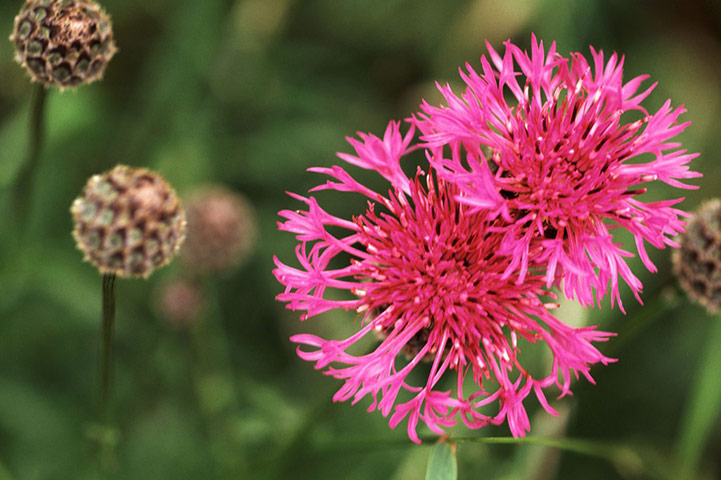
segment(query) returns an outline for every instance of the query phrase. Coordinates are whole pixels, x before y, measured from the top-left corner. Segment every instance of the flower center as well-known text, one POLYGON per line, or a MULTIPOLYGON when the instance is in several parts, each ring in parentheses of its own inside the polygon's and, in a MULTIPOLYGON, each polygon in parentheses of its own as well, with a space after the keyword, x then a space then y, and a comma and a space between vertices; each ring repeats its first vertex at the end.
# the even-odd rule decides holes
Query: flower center
POLYGON ((535 211, 551 228, 558 229, 570 222, 585 218, 596 210, 596 195, 605 190, 609 179, 608 170, 613 157, 609 151, 612 136, 618 134, 618 115, 607 106, 600 95, 590 96, 584 91, 570 94, 562 100, 549 100, 542 107, 536 104, 522 105, 517 108, 510 128, 507 133, 512 149, 494 151, 490 158, 497 164, 497 178, 501 185, 501 195, 512 202, 512 206, 522 212, 535 211))
POLYGON ((407 329, 418 330, 403 347, 407 355, 416 356, 426 344, 431 345, 425 355, 434 354, 441 348, 441 339, 445 335, 447 340, 445 349, 449 351, 451 345, 467 345, 472 337, 478 339, 479 323, 484 322, 485 312, 483 305, 499 290, 500 272, 488 272, 493 252, 499 245, 483 237, 486 231, 485 214, 469 213, 455 200, 455 192, 438 180, 437 190, 432 189, 427 194, 417 185, 412 190, 411 199, 396 200, 387 205, 390 213, 376 214, 372 208, 355 220, 360 228, 360 242, 371 256, 358 264, 358 279, 368 281, 368 287, 363 296, 364 304, 378 323, 377 330, 381 337, 388 335, 402 323, 407 329))

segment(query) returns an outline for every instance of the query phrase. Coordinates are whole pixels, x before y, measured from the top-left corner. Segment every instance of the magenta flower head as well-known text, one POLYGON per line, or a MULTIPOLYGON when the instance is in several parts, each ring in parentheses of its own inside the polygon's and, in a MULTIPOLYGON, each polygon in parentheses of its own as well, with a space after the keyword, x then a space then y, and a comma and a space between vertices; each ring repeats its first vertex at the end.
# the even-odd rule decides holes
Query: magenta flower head
POLYGON ((413 144, 414 127, 403 136, 398 123, 391 122, 382 138, 359 133, 361 139, 349 139, 356 155, 338 154, 345 162, 380 173, 389 183, 388 194, 379 193, 357 182, 342 166, 309 169, 331 178, 313 190, 333 190, 366 196, 368 207, 350 220, 339 218, 321 208, 316 198, 290 194, 306 205, 304 210, 280 212, 279 229, 295 233, 299 243, 295 250, 299 267, 290 266, 277 259, 274 275, 286 288, 278 297, 289 309, 301 311, 303 320, 330 310, 355 311, 358 330, 350 338, 335 340, 308 334, 293 335, 300 356, 344 383, 333 400, 358 402, 369 396, 370 409, 390 417, 391 428, 407 419, 409 438, 418 443, 417 425, 424 422, 436 434, 462 420, 470 429, 507 421, 513 436, 523 436, 531 428, 523 400, 533 392, 545 410, 555 414, 543 391, 554 385, 561 396, 569 393, 572 379, 582 374, 591 382, 590 365, 612 361, 598 352, 592 342, 607 340, 609 334, 591 327, 574 329, 554 318, 542 298, 547 295, 543 273, 531 262, 522 283, 506 274, 513 258, 499 253, 506 236, 493 228, 497 221, 488 211, 474 209, 459 200, 464 194, 460 186, 437 177, 432 168, 428 174, 419 171, 410 179, 401 168, 401 158, 419 147, 413 144), (553 359, 547 372, 537 378, 521 365, 519 354, 524 344, 544 342, 553 359), (375 347, 367 352, 369 338, 375 347))
POLYGON ((517 282, 523 282, 535 248, 535 261, 547 264, 546 285, 563 283, 564 294, 587 305, 601 299, 610 287, 612 303, 620 301, 618 282, 619 274, 638 299, 643 286, 624 259, 632 255, 612 239, 612 229, 622 227, 633 235, 639 256, 649 271, 657 271, 646 252, 645 242, 657 247, 678 246, 671 238, 683 230, 686 213, 674 207, 683 198, 644 202, 645 184, 657 180, 678 188, 694 188, 679 180, 701 176, 687 167, 694 157, 672 139, 690 123, 677 123, 684 107, 673 108, 668 100, 653 114, 640 105, 656 85, 639 92, 646 75, 622 82, 623 61, 615 53, 606 61, 602 52, 591 49, 592 65, 578 52, 566 58, 557 53, 554 42, 547 51, 534 35, 530 55, 508 41, 502 56, 489 45, 478 72, 469 65, 460 72, 467 89, 458 97, 448 85, 438 86, 447 103, 441 106, 421 105, 423 113, 412 121, 421 129, 427 147, 433 151, 431 161, 445 181, 458 185, 460 202, 503 218, 501 251, 514 257, 505 274, 518 271, 517 282))

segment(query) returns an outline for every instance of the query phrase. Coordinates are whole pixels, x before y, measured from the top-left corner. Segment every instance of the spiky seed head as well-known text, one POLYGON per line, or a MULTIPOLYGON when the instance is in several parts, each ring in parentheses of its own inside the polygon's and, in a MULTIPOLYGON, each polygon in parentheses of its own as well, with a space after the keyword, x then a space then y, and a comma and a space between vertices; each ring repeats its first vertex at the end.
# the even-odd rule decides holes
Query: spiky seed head
POLYGON ((199 273, 227 271, 239 265, 252 251, 256 235, 256 226, 255 215, 252 207, 245 197, 225 187, 215 185, 201 188, 189 196, 186 202, 188 225, 187 239, 181 251, 181 258, 188 267, 199 273))
POLYGON ((158 267, 167 263, 178 250, 185 237, 185 215, 175 192, 161 176, 144 168, 136 168, 120 165, 107 172, 92 176, 88 181, 82 193, 72 204, 71 210, 75 225, 73 233, 77 246, 84 254, 84 259, 91 262, 103 273, 113 273, 121 277, 136 276, 147 276, 158 267))
POLYGON ((101 78, 108 62, 116 52, 110 18, 93 0, 27 0, 15 18, 13 32, 10 38, 16 48, 15 60, 27 70, 32 80, 42 83, 47 87, 54 85, 62 88, 73 87, 86 83, 90 83, 101 78))
POLYGON ((164 284, 157 293, 156 302, 159 315, 166 323, 175 328, 180 329, 184 329, 190 327, 197 320, 205 302, 203 291, 197 284, 186 280, 175 280, 171 282, 164 284))
POLYGON ((689 297, 703 305, 711 314, 721 310, 721 199, 712 199, 702 204, 688 223, 686 231, 679 238, 680 248, 675 250, 673 254, 673 265, 680 284, 689 297))

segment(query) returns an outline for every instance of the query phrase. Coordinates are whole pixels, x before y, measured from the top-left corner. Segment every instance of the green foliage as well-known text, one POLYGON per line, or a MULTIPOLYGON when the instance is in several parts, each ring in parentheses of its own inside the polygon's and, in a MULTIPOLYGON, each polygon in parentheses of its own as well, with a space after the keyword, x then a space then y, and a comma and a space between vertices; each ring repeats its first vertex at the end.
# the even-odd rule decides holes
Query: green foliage
MULTIPOLYGON (((681 207, 690 211, 704 198, 721 195, 721 141, 716 120, 721 104, 721 21, 713 1, 623 2, 619 0, 462 0, 442 1, 253 0, 153 1, 103 0, 103 6, 113 19, 118 53, 108 65, 104 80, 70 92, 49 91, 46 113, 47 130, 21 231, 12 207, 12 189, 27 154, 31 84, 14 60, 9 40, 0 44, 0 479, 95 478, 99 437, 118 441, 112 461, 118 478, 390 479, 415 480, 423 477, 429 447, 410 444, 403 423, 393 432, 379 413, 367 414, 368 398, 354 406, 330 400, 340 384, 299 359, 287 337, 302 331, 339 339, 355 328, 352 316, 337 311, 303 323, 273 299, 282 290, 271 274, 273 254, 292 263, 293 236, 276 230, 277 210, 299 207, 284 191, 303 193, 321 179, 305 169, 334 164, 336 151, 348 150, 343 138, 358 131, 382 133, 388 120, 408 117, 423 97, 438 103, 433 81, 458 83, 458 65, 477 62, 487 37, 497 48, 507 38, 528 47, 531 32, 558 43, 559 52, 588 51, 588 45, 626 54, 626 79, 647 72, 660 86, 647 100, 651 111, 668 98, 690 110, 683 118, 694 123, 680 138, 689 150, 703 152, 693 167, 704 174, 681 207), (182 331, 163 321, 159 313, 157 292, 166 281, 190 275, 177 261, 145 280, 118 280, 115 348, 114 431, 97 426, 101 277, 73 246, 69 208, 90 175, 111 169, 117 163, 154 168, 172 183, 182 198, 198 184, 220 182, 247 195, 257 211, 259 240, 255 255, 239 270, 204 282, 208 302, 196 325, 182 331)), ((589 323, 620 334, 600 349, 620 362, 591 370, 597 384, 577 383, 572 398, 548 400, 565 414, 559 419, 543 414, 532 396, 526 402, 536 436, 592 439, 596 442, 463 443, 458 455, 459 477, 516 480, 674 478, 676 464, 698 466, 694 479, 719 478, 721 443, 718 381, 719 323, 680 296, 671 277, 669 250, 648 249, 660 272, 651 276, 636 258, 629 262, 644 283, 643 308, 624 290, 625 316, 606 303, 587 312, 589 323), (594 456, 598 444, 615 446, 594 456)), ((360 206, 344 196, 325 193, 330 211, 349 218, 360 206)), ((7 38, 22 0, 0 2, 0 18, 7 38)), ((449 430, 452 439, 475 435, 508 436, 505 425, 471 433, 462 424, 449 430)), ((455 459, 446 441, 434 448, 431 465, 455 459)), ((380 186, 379 177, 363 171, 363 179, 380 186)), ((647 195, 656 199, 670 192, 658 188, 647 195)), ((544 362, 544 351, 527 353, 544 362)))

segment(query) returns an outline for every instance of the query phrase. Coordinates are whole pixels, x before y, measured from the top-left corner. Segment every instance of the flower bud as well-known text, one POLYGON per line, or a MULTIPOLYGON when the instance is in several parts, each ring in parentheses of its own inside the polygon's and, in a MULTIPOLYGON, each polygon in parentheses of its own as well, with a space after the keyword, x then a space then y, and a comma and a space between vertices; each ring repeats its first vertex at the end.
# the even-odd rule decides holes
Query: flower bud
POLYGON ((154 269, 167 263, 177 251, 185 236, 185 216, 175 192, 160 175, 143 168, 136 168, 120 165, 108 172, 94 176, 89 179, 81 196, 73 202, 71 209, 75 225, 73 232, 78 248, 84 253, 84 259, 91 262, 103 273, 113 273, 121 277, 134 276, 148 276, 154 269))
POLYGON ((256 224, 253 208, 243 196, 224 187, 218 186, 209 186, 197 191, 188 198, 186 205, 188 224, 187 239, 181 251, 181 258, 189 268, 200 273, 227 271, 239 265, 252 252, 256 233, 256 224))
POLYGON ((106 13, 92 0, 28 0, 15 18, 13 33, 10 38, 16 49, 15 60, 25 67, 33 80, 42 83, 46 86, 73 87, 100 79, 108 62, 116 52, 110 19, 106 13))

